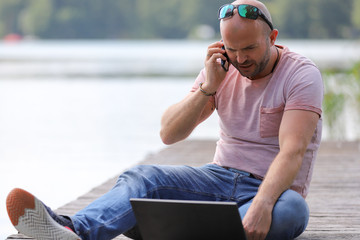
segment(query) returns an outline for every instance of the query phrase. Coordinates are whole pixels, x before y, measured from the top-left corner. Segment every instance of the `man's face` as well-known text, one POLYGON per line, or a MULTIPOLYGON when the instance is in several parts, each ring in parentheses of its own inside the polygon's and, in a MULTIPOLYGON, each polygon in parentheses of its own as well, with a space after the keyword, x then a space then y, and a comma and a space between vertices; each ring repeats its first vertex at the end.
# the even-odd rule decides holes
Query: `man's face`
POLYGON ((267 65, 270 59, 270 49, 268 48, 263 49, 258 46, 256 47, 251 47, 238 51, 229 51, 228 54, 231 64, 244 76, 250 79, 255 79, 263 77, 261 73, 263 72, 267 65))
POLYGON ((270 58, 270 43, 269 36, 266 36, 264 32, 261 28, 252 28, 250 24, 249 27, 244 27, 237 31, 230 31, 226 30, 222 32, 223 39, 225 46, 226 51, 230 60, 230 63, 244 76, 250 79, 257 79, 265 76, 269 73, 264 69, 269 66, 268 65, 270 58))

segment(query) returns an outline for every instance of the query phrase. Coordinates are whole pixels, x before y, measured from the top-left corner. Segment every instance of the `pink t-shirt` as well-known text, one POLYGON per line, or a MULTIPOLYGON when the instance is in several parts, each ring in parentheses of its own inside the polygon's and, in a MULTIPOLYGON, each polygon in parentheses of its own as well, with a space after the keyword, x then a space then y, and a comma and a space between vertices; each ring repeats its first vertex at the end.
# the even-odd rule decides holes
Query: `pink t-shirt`
MULTIPOLYGON (((264 177, 270 165, 279 151, 279 128, 284 111, 291 110, 305 110, 314 112, 321 116, 322 112, 323 86, 321 74, 315 64, 308 59, 296 53, 292 52, 286 47, 278 46, 284 49, 278 64, 273 73, 261 79, 252 81, 240 74, 232 65, 224 80, 218 89, 216 94, 213 98, 220 120, 220 138, 217 145, 213 163, 221 166, 234 168, 249 172, 260 177, 264 177)), ((322 127, 322 119, 320 118, 317 127, 305 154, 301 168, 291 188, 299 193, 305 198, 308 192, 317 151, 320 144, 322 127)), ((200 82, 205 82, 205 71, 202 70, 194 83, 192 91, 196 91, 200 82)))

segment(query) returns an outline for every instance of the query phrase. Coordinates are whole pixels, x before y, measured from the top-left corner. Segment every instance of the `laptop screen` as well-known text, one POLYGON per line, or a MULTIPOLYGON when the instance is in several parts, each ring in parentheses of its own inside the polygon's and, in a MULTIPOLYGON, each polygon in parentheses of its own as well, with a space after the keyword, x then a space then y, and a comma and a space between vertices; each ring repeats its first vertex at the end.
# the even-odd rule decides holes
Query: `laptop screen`
POLYGON ((176 200, 142 199, 134 199, 130 199, 141 235, 143 240, 202 240, 200 239, 213 240, 233 239, 246 240, 245 235, 238 210, 237 204, 233 202, 194 201, 176 200))

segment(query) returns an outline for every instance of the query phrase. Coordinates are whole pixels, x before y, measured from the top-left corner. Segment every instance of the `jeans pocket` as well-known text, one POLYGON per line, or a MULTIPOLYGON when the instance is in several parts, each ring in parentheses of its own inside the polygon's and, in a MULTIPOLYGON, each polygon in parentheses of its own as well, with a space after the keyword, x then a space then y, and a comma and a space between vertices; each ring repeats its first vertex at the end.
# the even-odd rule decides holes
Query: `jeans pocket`
POLYGON ((282 106, 274 108, 269 108, 261 107, 260 118, 260 136, 263 138, 273 137, 277 137, 279 135, 279 131, 282 118, 284 111, 284 107, 282 104, 282 106))

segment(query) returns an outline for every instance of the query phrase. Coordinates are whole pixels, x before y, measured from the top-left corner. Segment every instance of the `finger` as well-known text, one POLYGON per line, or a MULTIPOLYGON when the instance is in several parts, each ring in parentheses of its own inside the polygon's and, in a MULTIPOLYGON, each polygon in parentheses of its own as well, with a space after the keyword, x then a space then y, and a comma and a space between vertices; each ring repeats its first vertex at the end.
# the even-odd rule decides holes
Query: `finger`
POLYGON ((221 61, 219 60, 223 58, 223 55, 220 53, 216 53, 214 54, 209 58, 205 61, 205 65, 209 67, 213 67, 218 65, 221 66, 221 61))
POLYGON ((207 50, 208 54, 208 56, 210 52, 215 50, 217 49, 221 49, 221 51, 224 50, 220 48, 224 45, 222 42, 219 41, 214 43, 210 45, 209 45, 207 50))
POLYGON ((220 59, 226 61, 227 63, 227 58, 221 53, 214 53, 209 59, 208 61, 215 62, 220 62, 220 59))
POLYGON ((224 57, 225 59, 223 60, 226 60, 226 57, 223 55, 225 52, 226 51, 220 48, 210 48, 209 50, 208 48, 207 56, 207 60, 214 56, 217 58, 222 57, 220 58, 224 57), (221 55, 223 56, 220 56, 221 55))
POLYGON ((218 42, 215 42, 209 45, 208 48, 212 48, 216 47, 216 48, 220 47, 221 48, 224 44, 224 43, 220 41, 216 41, 218 42))

